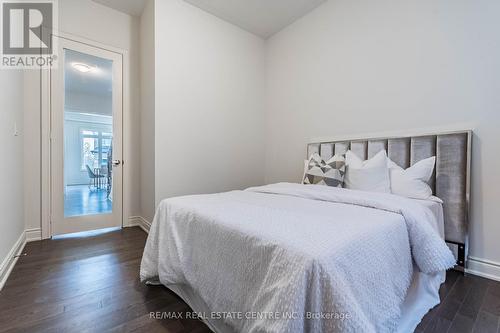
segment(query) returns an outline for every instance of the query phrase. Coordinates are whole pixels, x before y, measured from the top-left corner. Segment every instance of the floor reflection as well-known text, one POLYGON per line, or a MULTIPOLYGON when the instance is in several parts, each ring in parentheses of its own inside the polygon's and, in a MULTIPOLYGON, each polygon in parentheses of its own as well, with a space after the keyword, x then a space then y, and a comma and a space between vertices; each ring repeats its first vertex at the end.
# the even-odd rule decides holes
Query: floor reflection
POLYGON ((86 185, 75 185, 73 186, 67 186, 64 201, 64 213, 65 217, 68 217, 84 215, 103 214, 112 212, 112 201, 107 197, 107 193, 105 189, 91 189, 86 185))

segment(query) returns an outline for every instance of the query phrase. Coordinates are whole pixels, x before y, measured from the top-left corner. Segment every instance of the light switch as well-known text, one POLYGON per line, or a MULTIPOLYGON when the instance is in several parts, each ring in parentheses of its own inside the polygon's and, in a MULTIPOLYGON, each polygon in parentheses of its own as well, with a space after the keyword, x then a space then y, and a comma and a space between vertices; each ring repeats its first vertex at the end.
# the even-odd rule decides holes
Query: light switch
POLYGON ((18 129, 17 122, 15 122, 14 125, 14 131, 13 135, 15 136, 19 136, 20 134, 18 129))

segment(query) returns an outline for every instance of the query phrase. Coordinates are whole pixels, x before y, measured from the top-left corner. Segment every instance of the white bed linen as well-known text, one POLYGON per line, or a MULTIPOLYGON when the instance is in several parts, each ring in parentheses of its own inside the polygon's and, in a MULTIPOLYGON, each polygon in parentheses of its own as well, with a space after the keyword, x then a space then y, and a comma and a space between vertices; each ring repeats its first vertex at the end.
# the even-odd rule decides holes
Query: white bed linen
MULTIPOLYGON (((440 285, 445 281, 446 272, 442 271, 434 274, 428 274, 422 273, 414 264, 414 272, 412 282, 405 299, 401 307, 401 317, 399 321, 397 332, 404 333, 413 332, 425 314, 436 305, 440 303, 439 292, 440 285)), ((435 197, 431 197, 430 200, 420 200, 414 199, 415 202, 424 206, 431 210, 437 222, 436 231, 444 240, 444 216, 442 203, 435 197)))
POLYGON ((220 312, 233 311, 246 315, 251 312, 299 314, 300 318, 275 320, 266 319, 250 320, 229 317, 223 322, 207 319, 213 329, 241 331, 283 332, 350 331, 377 332, 395 331, 399 324, 402 305, 413 277, 412 253, 419 269, 428 273, 437 273, 451 266, 454 260, 450 252, 433 229, 437 224, 430 210, 407 199, 388 194, 379 194, 316 186, 293 184, 276 184, 264 187, 218 194, 167 199, 161 203, 150 231, 141 266, 141 280, 146 281, 158 281, 180 294, 189 303, 204 303, 194 308, 220 312), (349 314, 349 320, 306 320, 301 316, 308 312, 319 314, 349 314))

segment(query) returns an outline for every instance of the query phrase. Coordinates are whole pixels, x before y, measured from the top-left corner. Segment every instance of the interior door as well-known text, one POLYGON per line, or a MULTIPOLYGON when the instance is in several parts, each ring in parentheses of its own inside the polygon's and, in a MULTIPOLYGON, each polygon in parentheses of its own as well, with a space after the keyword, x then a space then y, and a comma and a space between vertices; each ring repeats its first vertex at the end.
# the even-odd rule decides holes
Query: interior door
POLYGON ((57 68, 52 68, 50 73, 51 117, 51 235, 57 235, 105 228, 122 227, 122 55, 117 53, 64 38, 58 37, 58 60, 57 68))

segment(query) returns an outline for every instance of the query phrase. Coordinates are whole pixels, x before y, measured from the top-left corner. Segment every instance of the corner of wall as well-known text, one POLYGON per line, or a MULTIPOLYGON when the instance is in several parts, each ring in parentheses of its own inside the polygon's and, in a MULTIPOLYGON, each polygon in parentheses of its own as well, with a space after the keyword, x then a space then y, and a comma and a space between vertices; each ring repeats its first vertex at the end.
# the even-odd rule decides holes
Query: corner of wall
POLYGON ((139 227, 144 231, 148 234, 151 226, 151 222, 141 216, 130 216, 128 220, 128 225, 125 227, 139 227))

